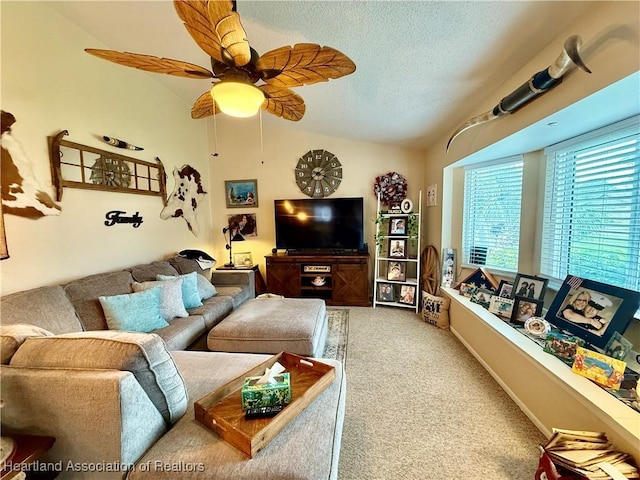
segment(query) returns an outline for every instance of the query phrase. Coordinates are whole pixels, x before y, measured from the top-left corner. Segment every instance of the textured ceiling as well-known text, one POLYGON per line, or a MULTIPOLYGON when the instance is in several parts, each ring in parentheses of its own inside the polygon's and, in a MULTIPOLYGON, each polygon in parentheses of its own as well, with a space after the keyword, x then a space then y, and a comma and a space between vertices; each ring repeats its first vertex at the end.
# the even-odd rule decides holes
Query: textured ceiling
MULTIPOLYGON (((264 122, 286 122, 286 126, 310 132, 371 142, 423 149, 440 137, 449 135, 460 124, 460 111, 467 113, 481 99, 482 92, 491 91, 508 79, 591 6, 591 2, 565 1, 470 1, 239 1, 237 7, 250 44, 260 54, 281 46, 307 42, 334 47, 349 56, 358 67, 355 73, 339 79, 294 89, 304 98, 307 107, 305 117, 295 124, 266 114, 264 122)), ((209 57, 195 44, 176 15, 172 1, 85 1, 47 2, 49 6, 92 34, 100 42, 86 47, 112 49, 171 58, 210 67, 209 57)), ((211 82, 131 70, 131 75, 150 75, 184 99, 186 114, 197 97, 209 88, 211 82)))

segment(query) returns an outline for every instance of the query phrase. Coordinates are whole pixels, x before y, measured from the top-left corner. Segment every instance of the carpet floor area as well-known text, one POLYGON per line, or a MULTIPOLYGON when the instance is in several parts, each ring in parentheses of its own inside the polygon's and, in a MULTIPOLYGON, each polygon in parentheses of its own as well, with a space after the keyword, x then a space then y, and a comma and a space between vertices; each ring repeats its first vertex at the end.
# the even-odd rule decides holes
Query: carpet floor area
POLYGON ((346 362, 347 387, 346 408, 338 480, 392 479, 469 480, 529 480, 534 478, 539 455, 538 445, 546 443, 546 439, 478 362, 451 333, 426 324, 413 311, 386 307, 371 308, 351 307, 348 313, 348 334, 346 362))

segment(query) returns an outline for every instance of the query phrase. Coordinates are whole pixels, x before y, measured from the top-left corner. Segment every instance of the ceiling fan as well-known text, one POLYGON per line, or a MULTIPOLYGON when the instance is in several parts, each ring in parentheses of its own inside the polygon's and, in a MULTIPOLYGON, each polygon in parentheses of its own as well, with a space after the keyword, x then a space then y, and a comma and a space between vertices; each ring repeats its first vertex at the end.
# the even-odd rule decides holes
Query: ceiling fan
POLYGON ((173 0, 178 15, 194 40, 211 58, 212 70, 182 61, 141 54, 87 48, 86 52, 114 63, 147 71, 197 79, 214 79, 213 87, 198 98, 192 107, 191 116, 195 119, 204 118, 222 112, 233 116, 246 117, 254 115, 260 107, 270 113, 287 120, 298 121, 304 116, 305 110, 304 100, 290 88, 334 79, 353 73, 356 67, 352 60, 342 53, 330 47, 307 43, 281 47, 260 55, 249 45, 237 11, 235 0, 173 0))

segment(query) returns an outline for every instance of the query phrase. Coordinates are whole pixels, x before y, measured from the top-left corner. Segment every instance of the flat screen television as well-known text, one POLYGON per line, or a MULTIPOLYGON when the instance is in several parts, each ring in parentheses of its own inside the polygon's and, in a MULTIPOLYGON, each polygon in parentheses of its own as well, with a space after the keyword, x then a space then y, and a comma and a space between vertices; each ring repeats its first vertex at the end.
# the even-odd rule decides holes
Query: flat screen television
POLYGON ((274 201, 275 211, 275 222, 276 248, 297 251, 301 253, 318 251, 336 253, 343 250, 359 250, 364 247, 363 198, 353 198, 297 199, 274 201))

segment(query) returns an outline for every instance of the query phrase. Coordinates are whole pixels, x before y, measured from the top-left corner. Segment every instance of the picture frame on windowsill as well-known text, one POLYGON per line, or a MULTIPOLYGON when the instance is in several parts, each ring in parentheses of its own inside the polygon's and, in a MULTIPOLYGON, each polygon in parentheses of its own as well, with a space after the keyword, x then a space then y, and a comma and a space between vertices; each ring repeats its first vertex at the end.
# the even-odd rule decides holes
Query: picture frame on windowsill
POLYGON ((565 279, 554 299, 545 317, 548 322, 581 338, 590 344, 603 349, 616 332, 623 335, 633 316, 640 306, 640 292, 630 290, 575 276, 568 275, 565 279))

